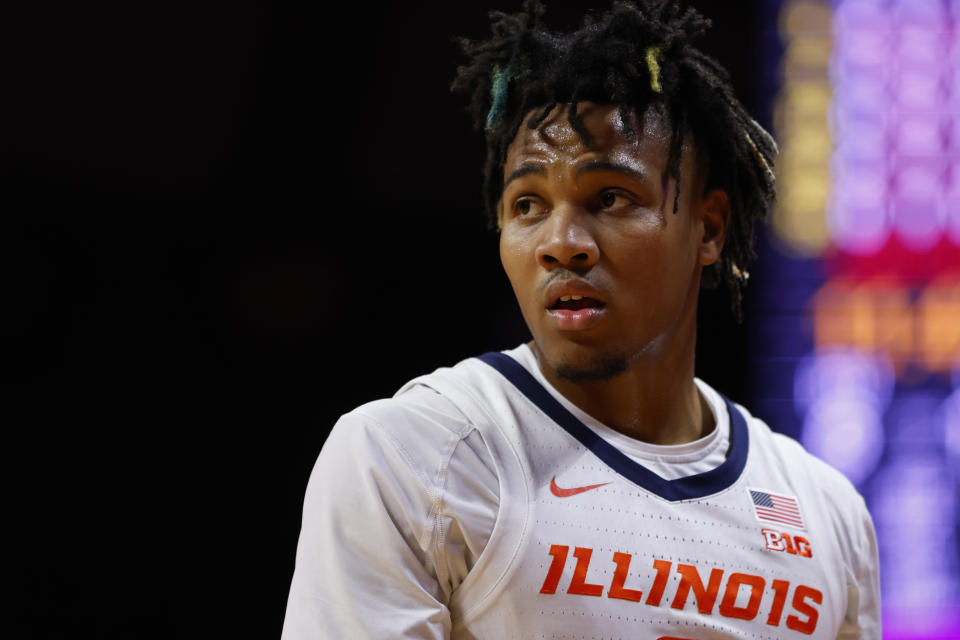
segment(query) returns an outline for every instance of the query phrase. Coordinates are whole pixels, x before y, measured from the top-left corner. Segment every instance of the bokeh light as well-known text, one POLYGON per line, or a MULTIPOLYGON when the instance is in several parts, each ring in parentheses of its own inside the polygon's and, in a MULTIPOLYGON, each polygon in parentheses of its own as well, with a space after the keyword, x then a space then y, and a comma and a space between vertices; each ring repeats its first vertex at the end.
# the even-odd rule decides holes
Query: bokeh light
POLYGON ((894 371, 884 357, 866 354, 854 348, 817 351, 799 361, 794 380, 794 401, 797 412, 804 416, 814 404, 829 396, 837 396, 849 398, 862 398, 881 414, 890 403, 894 387, 894 371))
MULTIPOLYGON (((779 201, 773 225, 784 266, 771 286, 808 281, 799 305, 807 314, 810 348, 796 352, 792 369, 792 407, 799 425, 797 436, 809 450, 843 472, 862 492, 874 517, 880 553, 885 638, 960 638, 960 173, 960 0, 789 0, 780 5, 779 34, 784 48, 774 130, 783 147, 778 165, 779 201)), ((784 331, 797 331, 790 307, 777 308, 784 331)))
POLYGON ((855 484, 862 483, 875 469, 883 452, 884 434, 881 409, 878 402, 866 394, 848 395, 830 393, 816 400, 806 413, 803 425, 803 443, 807 450, 840 471, 855 484))

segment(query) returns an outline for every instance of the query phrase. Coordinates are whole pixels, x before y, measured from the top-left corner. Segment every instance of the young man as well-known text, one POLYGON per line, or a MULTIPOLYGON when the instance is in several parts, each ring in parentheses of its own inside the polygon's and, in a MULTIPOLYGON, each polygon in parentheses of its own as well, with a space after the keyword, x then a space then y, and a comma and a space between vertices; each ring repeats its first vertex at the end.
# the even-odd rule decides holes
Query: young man
POLYGON ((474 116, 487 133, 486 205, 500 232, 501 259, 534 340, 511 350, 472 358, 409 382, 393 398, 364 405, 341 418, 326 443, 310 480, 283 638, 646 638, 703 640, 721 638, 880 638, 876 543, 863 500, 843 477, 693 376, 697 298, 702 282, 728 285, 737 312, 750 258, 753 220, 764 215, 773 200, 773 142, 735 100, 723 71, 689 43, 707 27, 702 17, 667 3, 619 4, 572 34, 549 33, 540 25, 541 6, 530 1, 521 15, 497 14, 491 41, 464 44, 471 63, 461 68, 454 89, 472 92, 474 116))

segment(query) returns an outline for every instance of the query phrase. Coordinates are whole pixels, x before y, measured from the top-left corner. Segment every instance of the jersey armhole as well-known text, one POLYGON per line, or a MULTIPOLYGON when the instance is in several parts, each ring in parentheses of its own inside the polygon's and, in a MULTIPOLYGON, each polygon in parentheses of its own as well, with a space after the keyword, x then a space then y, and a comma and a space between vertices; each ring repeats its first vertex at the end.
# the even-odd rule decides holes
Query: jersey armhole
POLYGON ((491 409, 487 407, 470 384, 460 378, 469 374, 472 383, 479 380, 483 386, 492 383, 485 370, 487 366, 479 361, 470 359, 453 369, 444 370, 447 375, 440 376, 433 374, 411 381, 430 387, 453 401, 463 413, 477 419, 472 420, 491 455, 498 479, 500 495, 496 520, 487 543, 473 567, 452 594, 448 603, 455 627, 489 605, 499 584, 508 578, 515 568, 518 555, 529 537, 529 505, 532 498, 531 480, 526 473, 515 445, 500 427, 491 409), (483 368, 471 370, 475 366, 483 368))

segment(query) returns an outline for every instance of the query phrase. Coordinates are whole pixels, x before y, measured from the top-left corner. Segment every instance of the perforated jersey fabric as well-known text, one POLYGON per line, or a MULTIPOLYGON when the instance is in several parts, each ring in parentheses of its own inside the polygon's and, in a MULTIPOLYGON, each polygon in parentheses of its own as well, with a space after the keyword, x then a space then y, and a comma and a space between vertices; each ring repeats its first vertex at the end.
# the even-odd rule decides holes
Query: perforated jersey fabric
POLYGON ((366 404, 340 418, 323 448, 307 487, 301 533, 283 632, 284 640, 323 638, 667 638, 687 640, 730 638, 881 638, 876 544, 872 523, 861 497, 845 478, 699 380, 695 381, 717 420, 714 431, 694 443, 663 447, 635 441, 601 424, 571 404, 544 380, 531 349, 523 345, 498 355, 514 365, 513 374, 497 369, 496 360, 472 358, 409 382, 392 398, 366 404), (534 400, 507 377, 524 375, 534 400), (572 418, 587 431, 569 431, 561 423, 572 418))

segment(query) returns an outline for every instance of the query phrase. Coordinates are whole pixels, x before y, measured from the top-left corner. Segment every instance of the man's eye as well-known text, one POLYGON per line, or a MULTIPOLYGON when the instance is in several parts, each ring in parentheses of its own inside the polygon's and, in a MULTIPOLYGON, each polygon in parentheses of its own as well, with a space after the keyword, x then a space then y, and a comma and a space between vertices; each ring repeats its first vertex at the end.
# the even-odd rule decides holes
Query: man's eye
POLYGON ((618 200, 621 196, 615 192, 609 191, 600 194, 600 202, 604 208, 612 208, 616 204, 618 200))
POLYGON ((539 207, 532 198, 523 198, 516 201, 513 207, 516 214, 523 216, 538 212, 539 207))

